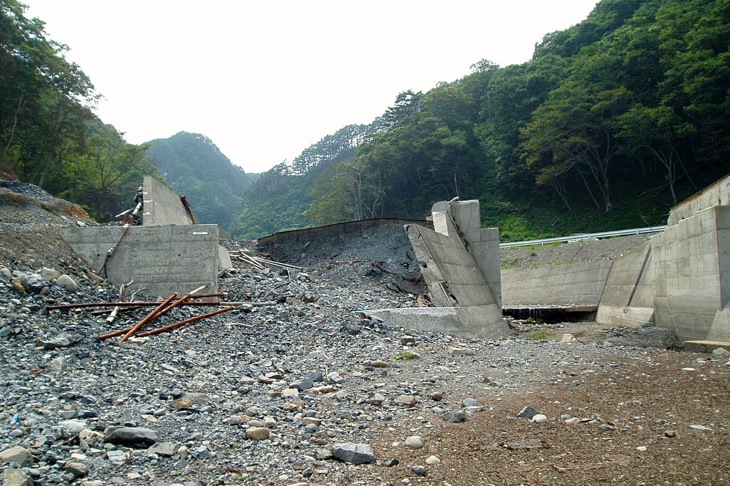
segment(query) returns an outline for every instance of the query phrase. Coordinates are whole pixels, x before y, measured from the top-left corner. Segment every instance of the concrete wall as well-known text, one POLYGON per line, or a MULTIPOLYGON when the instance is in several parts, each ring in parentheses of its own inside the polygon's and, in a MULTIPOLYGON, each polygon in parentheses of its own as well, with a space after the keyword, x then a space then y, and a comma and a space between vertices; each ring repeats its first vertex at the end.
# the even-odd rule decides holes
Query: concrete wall
POLYGON ((143 216, 143 226, 150 226, 179 225, 189 225, 193 223, 189 215, 178 194, 171 190, 155 179, 150 176, 145 176, 143 184, 144 201, 143 216))
POLYGON ((393 324, 413 329, 439 331, 467 337, 498 338, 508 335, 510 331, 502 318, 500 302, 494 295, 487 279, 499 290, 499 250, 498 233, 496 229, 482 231, 480 225, 478 201, 452 201, 435 203, 432 212, 434 230, 415 224, 405 225, 405 229, 414 251, 423 277, 428 287, 432 302, 437 307, 408 309, 383 309, 366 312, 393 324), (474 255, 475 248, 484 267, 480 267, 474 255), (496 269, 497 275, 489 275, 496 269), (472 239, 468 243, 466 235, 472 239))
POLYGON ((653 273, 653 261, 651 257, 651 246, 648 241, 641 249, 613 261, 601 299, 596 317, 597 322, 616 326, 635 327, 640 327, 654 323, 654 301, 655 295, 653 273))
POLYGON ((523 269, 511 269, 502 271, 502 291, 504 308, 551 307, 560 307, 597 308, 600 302, 611 267, 611 261, 603 261, 594 263, 578 264, 571 264, 523 269))
POLYGON ((676 224, 680 221, 690 217, 702 210, 717 206, 730 206, 730 175, 711 185, 687 199, 683 201, 672 209, 667 224, 671 226, 676 224))
MULTIPOLYGON (((659 327, 674 329, 683 340, 708 339, 716 317, 721 321, 728 306, 728 295, 730 287, 730 206, 716 206, 698 212, 679 221, 651 240, 651 247, 654 263, 656 322, 659 327)), ((717 323, 714 332, 718 334, 722 333, 722 323, 717 323)))
POLYGON ((151 296, 167 297, 174 292, 183 294, 203 285, 207 286, 203 293, 217 292, 219 235, 217 225, 169 225, 165 226, 131 226, 127 227, 105 226, 78 228, 70 227, 61 229, 63 237, 82 258, 96 271, 116 285, 135 280, 129 292, 145 287, 144 293, 151 296))
POLYGON ((499 232, 498 228, 482 228, 479 202, 474 200, 456 201, 448 203, 450 213, 467 246, 469 252, 473 257, 489 288, 491 294, 501 309, 502 303, 501 265, 500 261, 499 232))

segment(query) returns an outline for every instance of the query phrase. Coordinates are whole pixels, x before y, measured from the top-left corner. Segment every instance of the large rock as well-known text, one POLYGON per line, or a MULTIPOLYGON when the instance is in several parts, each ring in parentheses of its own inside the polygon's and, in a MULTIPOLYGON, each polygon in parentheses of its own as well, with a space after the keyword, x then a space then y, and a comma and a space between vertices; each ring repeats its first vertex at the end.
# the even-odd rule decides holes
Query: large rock
POLYGON ((375 458, 371 446, 367 444, 344 443, 335 446, 333 450, 333 456, 338 459, 344 462, 354 464, 363 464, 375 462, 375 458))
POLYGON ((110 427, 105 430, 104 442, 107 442, 137 448, 145 448, 154 444, 159 441, 157 434, 153 430, 140 427, 110 427))
POLYGON ((0 452, 0 464, 13 463, 23 466, 27 466, 33 464, 34 459, 32 454, 29 450, 19 446, 14 446, 0 452))

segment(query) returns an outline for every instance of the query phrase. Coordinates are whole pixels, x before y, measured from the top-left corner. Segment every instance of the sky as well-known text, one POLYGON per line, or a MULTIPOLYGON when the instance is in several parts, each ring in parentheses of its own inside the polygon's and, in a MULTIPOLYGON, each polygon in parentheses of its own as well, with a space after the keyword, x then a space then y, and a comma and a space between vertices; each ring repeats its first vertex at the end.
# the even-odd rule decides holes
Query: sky
POLYGON ((19 0, 28 7, 26 16, 44 20, 47 37, 68 47, 65 58, 79 65, 102 96, 95 109, 96 116, 122 133, 128 143, 139 144, 185 131, 205 135, 234 163, 250 173, 261 173, 284 161, 292 161, 301 151, 348 124, 368 124, 394 104, 397 94, 409 90, 426 92, 441 82, 453 82, 471 73, 471 66, 483 59, 505 66, 527 62, 545 34, 567 28, 584 20, 595 6, 596 0, 456 0, 427 2, 423 0, 205 0, 19 0))

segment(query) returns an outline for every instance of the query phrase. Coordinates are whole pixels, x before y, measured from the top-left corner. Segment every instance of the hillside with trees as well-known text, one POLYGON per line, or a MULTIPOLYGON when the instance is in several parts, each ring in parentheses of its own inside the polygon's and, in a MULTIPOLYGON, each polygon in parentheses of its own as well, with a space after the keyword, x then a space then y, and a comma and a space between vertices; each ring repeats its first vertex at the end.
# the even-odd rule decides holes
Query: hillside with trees
POLYGON ((185 132, 181 132, 166 139, 158 139, 148 142, 147 155, 169 187, 187 198, 193 209, 196 219, 201 222, 217 224, 227 230, 234 220, 243 210, 243 196, 251 182, 257 176, 246 174, 241 167, 233 165, 211 140, 203 135, 185 132))
MULTIPOLYGON (((473 66, 472 73, 451 83, 444 83, 425 93, 406 91, 397 96, 394 105, 364 130, 356 148, 334 153, 337 161, 324 154, 303 171, 280 166, 261 176, 260 183, 275 189, 247 202, 247 218, 239 219, 234 231, 247 237, 277 228, 248 225, 256 214, 270 214, 285 198, 287 207, 306 208, 301 216, 292 215, 282 228, 375 217, 421 218, 428 214, 432 202, 456 197, 480 199, 484 224, 500 226, 504 240, 663 224, 672 205, 730 171, 729 159, 730 3, 717 0, 649 0, 641 2, 602 0, 586 20, 566 30, 548 34, 536 48, 532 61, 502 68, 484 59, 473 66)), ((317 154, 317 144, 309 149, 317 154)))
POLYGON ((126 143, 122 135, 113 126, 103 123, 91 111, 99 97, 91 81, 75 64, 67 62, 64 57, 67 47, 46 38, 42 20, 25 18, 23 5, 14 0, 0 0, 0 121, 0 173, 37 185, 54 195, 82 205, 96 220, 107 221, 131 205, 136 189, 145 175, 156 174, 155 168, 149 163, 143 147, 126 143))
POLYGON ((24 17, 24 6, 15 0, 0 1, 0 171, 39 186, 51 193, 82 205, 101 222, 127 207, 143 175, 153 174, 190 199, 200 222, 215 222, 239 238, 256 238, 281 230, 377 217, 424 218, 434 201, 455 198, 480 200, 484 225, 499 226, 504 241, 663 224, 672 205, 730 172, 728 149, 730 145, 730 4, 725 0, 602 0, 584 21, 568 29, 546 34, 528 63, 501 67, 486 60, 477 61, 466 76, 424 92, 405 91, 395 96, 395 102, 370 124, 347 126, 313 144, 292 161, 255 176, 236 168, 205 135, 184 133, 138 146, 126 143, 119 131, 96 118, 92 111, 98 95, 86 74, 63 57, 66 47, 46 38, 42 21, 24 17))

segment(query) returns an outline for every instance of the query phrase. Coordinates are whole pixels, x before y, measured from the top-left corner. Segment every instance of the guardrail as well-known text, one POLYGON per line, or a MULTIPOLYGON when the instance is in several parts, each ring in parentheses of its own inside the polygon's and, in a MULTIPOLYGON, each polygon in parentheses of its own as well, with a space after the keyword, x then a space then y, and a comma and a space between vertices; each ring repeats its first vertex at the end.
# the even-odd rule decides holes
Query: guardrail
POLYGON ((582 240, 587 239, 595 239, 653 233, 657 233, 665 230, 668 225, 643 228, 612 231, 588 234, 581 234, 564 237, 558 237, 517 242, 500 243, 500 248, 527 246, 542 246, 553 243, 562 243, 582 240))

